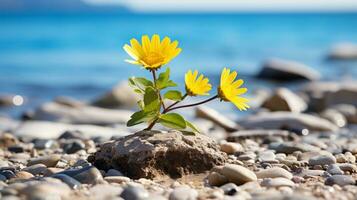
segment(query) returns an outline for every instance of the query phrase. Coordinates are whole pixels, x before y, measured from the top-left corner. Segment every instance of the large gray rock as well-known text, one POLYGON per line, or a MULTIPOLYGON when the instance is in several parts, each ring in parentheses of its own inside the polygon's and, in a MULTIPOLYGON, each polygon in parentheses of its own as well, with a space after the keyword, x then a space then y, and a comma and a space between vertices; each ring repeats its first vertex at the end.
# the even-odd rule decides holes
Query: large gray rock
POLYGON ((61 123, 52 122, 44 121, 26 121, 20 125, 12 131, 14 135, 28 137, 32 138, 51 139, 57 138, 67 131, 79 131, 86 137, 95 137, 99 136, 105 138, 109 138, 113 136, 125 136, 131 133, 124 127, 121 128, 119 127, 114 128, 91 125, 76 125, 61 123))
POLYGON ((293 61, 278 59, 270 59, 264 63, 262 68, 258 75, 256 75, 260 78, 270 79, 282 81, 304 80, 317 80, 320 78, 320 74, 318 72, 311 68, 303 64, 293 61))
POLYGON ((328 59, 333 60, 357 60, 357 44, 347 43, 341 43, 336 45, 331 49, 331 50, 328 56, 328 59))
POLYGON ((211 121, 228 131, 235 131, 239 129, 240 128, 238 124, 226 117, 217 111, 213 109, 206 106, 200 106, 196 108, 196 117, 201 118, 203 118, 211 121))
POLYGON ((137 101, 141 100, 140 99, 140 96, 136 93, 133 90, 128 84, 128 82, 124 81, 126 82, 121 82, 113 88, 113 89, 102 96, 98 97, 98 99, 94 100, 93 105, 102 107, 113 108, 124 107, 128 108, 129 107, 133 107, 137 105, 137 101))
POLYGON ((342 82, 314 82, 306 84, 301 90, 308 95, 309 99, 309 108, 316 111, 321 111, 335 105, 342 104, 348 104, 352 105, 357 106, 357 81, 346 81, 342 82))
POLYGON ((90 106, 74 107, 56 103, 52 102, 50 103, 46 103, 36 110, 33 116, 32 120, 38 120, 53 121, 65 123, 82 124, 108 125, 115 124, 125 124, 130 118, 132 112, 127 110, 114 110, 94 107, 90 106))
POLYGON ((303 99, 288 89, 286 88, 278 88, 273 95, 266 99, 262 106, 272 111, 287 111, 296 112, 298 113, 303 111, 307 109, 307 105, 303 99))
POLYGON ((300 130, 307 129, 311 131, 337 131, 338 127, 331 122, 325 119, 315 116, 307 114, 286 112, 274 112, 272 113, 264 113, 248 117, 240 121, 239 124, 245 128, 250 129, 257 129, 261 128, 266 129, 279 129, 300 130))
POLYGON ((103 144, 100 148, 89 160, 100 169, 108 170, 114 168, 122 172, 126 175, 132 178, 153 178, 159 175, 165 174, 174 177, 180 177, 185 174, 190 173, 199 173, 210 169, 216 165, 221 165, 226 161, 227 155, 219 150, 219 146, 210 138, 201 134, 195 135, 185 135, 178 131, 171 131, 167 132, 161 131, 143 131, 127 136, 116 141, 113 141, 103 144))

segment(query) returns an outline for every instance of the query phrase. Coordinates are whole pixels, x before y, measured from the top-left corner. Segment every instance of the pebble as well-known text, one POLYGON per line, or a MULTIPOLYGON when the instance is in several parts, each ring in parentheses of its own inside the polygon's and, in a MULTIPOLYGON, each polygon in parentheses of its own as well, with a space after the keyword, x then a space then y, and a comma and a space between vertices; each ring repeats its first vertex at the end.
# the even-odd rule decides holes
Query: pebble
POLYGON ((349 163, 342 163, 338 164, 338 166, 341 170, 346 172, 347 171, 351 173, 353 173, 357 172, 357 166, 353 164, 349 163))
POLYGON ((115 169, 110 169, 106 172, 106 176, 123 176, 123 174, 119 171, 115 169))
POLYGON ((36 139, 32 142, 34 143, 34 148, 41 150, 46 149, 54 148, 58 146, 57 142, 53 140, 43 139, 36 139))
MULTIPOLYGON (((86 170, 82 171, 79 173, 73 176, 73 178, 74 178, 80 182, 86 184, 94 184, 98 183, 103 180, 102 174, 101 173, 97 168, 93 167, 90 167, 86 170)), ((64 172, 59 172, 62 173, 64 172)))
POLYGON ((20 171, 16 173, 16 178, 21 179, 29 179, 34 177, 34 175, 28 172, 24 171, 20 171))
POLYGON ((169 200, 196 200, 198 196, 198 192, 195 190, 188 187, 182 186, 177 188, 176 188, 171 192, 169 196, 169 200))
POLYGON ((334 164, 331 165, 330 164, 327 170, 328 173, 332 175, 343 175, 344 173, 340 168, 338 165, 334 164))
POLYGON ((228 178, 229 181, 238 185, 241 185, 247 182, 254 181, 258 180, 255 174, 255 173, 248 169, 242 166, 233 164, 226 164, 222 169, 221 174, 228 178))
POLYGON ((82 184, 75 179, 71 177, 64 174, 56 174, 50 177, 58 179, 60 180, 69 186, 70 188, 75 189, 80 188, 78 187, 82 184))
POLYGON ((125 187, 123 191, 120 196, 121 197, 125 200, 141 200, 148 197, 149 195, 149 194, 146 189, 145 189, 141 186, 136 186, 130 185, 126 187, 125 187))
POLYGON ((43 156, 35 158, 30 159, 28 163, 28 166, 31 166, 37 164, 43 164, 48 167, 55 167, 58 162, 61 159, 61 155, 55 154, 48 156, 43 156))
POLYGON ((263 151, 265 152, 260 152, 258 156, 259 161, 262 162, 275 163, 278 161, 274 159, 276 158, 276 157, 274 152, 272 151, 263 151))
POLYGON ((15 178, 16 176, 14 172, 10 170, 2 170, 1 172, 0 170, 0 175, 2 175, 8 179, 15 178))
POLYGON ((51 176, 62 171, 64 171, 64 169, 60 168, 46 168, 46 169, 43 173, 44 176, 51 176))
POLYGON ((97 184, 99 185, 95 185, 91 188, 89 190, 91 198, 97 200, 121 200, 123 199, 119 197, 123 190, 121 187, 107 184, 97 184))
POLYGON ((295 185, 295 183, 290 180, 285 178, 280 177, 278 178, 270 178, 264 179, 261 183, 262 186, 267 187, 284 187, 282 186, 294 187, 295 185))
POLYGON ((225 195, 233 196, 234 195, 239 191, 240 191, 239 187, 236 184, 232 183, 228 183, 224 185, 219 188, 223 190, 225 195))
POLYGON ((288 179, 292 179, 293 175, 288 171, 282 168, 278 167, 274 167, 272 168, 264 169, 258 172, 256 172, 257 177, 261 179, 266 178, 275 178, 282 177, 288 179))
POLYGON ((81 140, 77 139, 73 139, 69 141, 65 141, 67 142, 63 145, 63 150, 68 154, 72 154, 77 152, 77 151, 85 149, 85 145, 81 140))
POLYGON ((336 163, 336 158, 332 155, 319 155, 321 156, 317 156, 310 158, 308 162, 310 166, 319 165, 328 165, 336 163))
POLYGON ((54 199, 66 199, 69 195, 71 190, 70 189, 66 184, 59 182, 53 183, 55 182, 36 182, 38 183, 28 185, 28 186, 20 191, 20 194, 25 196, 30 200, 48 200, 49 198, 54 199))
POLYGON ((36 175, 43 174, 47 169, 46 165, 42 164, 35 164, 33 165, 32 165, 23 169, 22 170, 30 173, 34 175, 36 175))
POLYGON ((123 176, 108 176, 103 179, 109 183, 116 183, 120 184, 125 183, 130 181, 130 178, 123 176))
POLYGON ((7 180, 6 176, 5 176, 1 174, 0 175, 0 181, 6 181, 7 180))
POLYGON ((332 176, 327 178, 325 182, 326 185, 330 185, 331 186, 335 184, 339 185, 340 186, 351 185, 355 185, 356 181, 350 176, 346 175, 334 175, 332 176))
POLYGON ((228 154, 233 154, 237 152, 243 151, 243 147, 238 143, 229 142, 225 142, 220 145, 221 151, 222 151, 228 154))
POLYGON ((211 186, 220 186, 228 182, 228 181, 227 177, 226 177, 219 173, 215 172, 211 172, 208 176, 207 178, 208 182, 211 186))

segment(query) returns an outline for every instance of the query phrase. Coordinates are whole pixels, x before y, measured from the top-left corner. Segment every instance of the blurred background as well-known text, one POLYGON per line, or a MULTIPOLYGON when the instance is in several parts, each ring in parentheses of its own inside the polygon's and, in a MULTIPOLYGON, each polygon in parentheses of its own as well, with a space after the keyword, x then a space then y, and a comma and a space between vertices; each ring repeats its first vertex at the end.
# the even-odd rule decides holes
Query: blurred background
POLYGON ((259 88, 271 88, 279 84, 294 89, 300 82, 282 81, 280 77, 270 78, 259 76, 265 65, 288 65, 306 75, 308 80, 331 80, 336 81, 355 79, 357 75, 356 59, 357 55, 357 2, 353 0, 309 0, 252 0, 248 1, 244 0, 156 0, 152 1, 142 0, 0 0, 0 95, 2 99, 0 103, 4 105, 8 103, 18 105, 16 109, 0 105, 0 110, 2 114, 18 117, 26 110, 34 108, 58 96, 67 96, 86 101, 92 101, 109 90, 119 82, 131 76, 146 75, 146 71, 123 61, 128 57, 121 47, 133 37, 139 38, 144 34, 159 34, 179 41, 183 52, 169 65, 172 69, 172 75, 174 80, 183 82, 183 73, 189 69, 199 69, 217 83, 222 68, 226 66, 238 70, 241 77, 246 79, 246 85, 250 90, 250 95, 259 88), (279 59, 272 63, 266 60, 279 59))

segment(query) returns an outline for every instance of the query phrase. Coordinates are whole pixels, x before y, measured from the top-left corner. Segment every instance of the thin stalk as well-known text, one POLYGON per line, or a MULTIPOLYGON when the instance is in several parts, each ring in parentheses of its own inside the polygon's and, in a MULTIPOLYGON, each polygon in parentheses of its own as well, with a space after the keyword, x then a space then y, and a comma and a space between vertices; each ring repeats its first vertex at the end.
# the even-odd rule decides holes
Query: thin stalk
POLYGON ((168 110, 182 101, 188 96, 187 92, 182 98, 181 100, 177 101, 166 108, 163 112, 164 113, 168 112, 166 111, 168 110))
POLYGON ((212 97, 203 101, 192 104, 189 104, 175 107, 168 109, 164 110, 167 112, 178 109, 183 108, 195 106, 203 104, 213 100, 219 97, 217 96, 219 95, 216 95, 212 97))
POLYGON ((154 70, 152 70, 152 73, 154 81, 154 86, 157 91, 160 101, 162 105, 164 111, 166 109, 164 103, 163 99, 162 99, 160 91, 157 87, 156 80, 157 80, 156 77, 156 71, 154 70))

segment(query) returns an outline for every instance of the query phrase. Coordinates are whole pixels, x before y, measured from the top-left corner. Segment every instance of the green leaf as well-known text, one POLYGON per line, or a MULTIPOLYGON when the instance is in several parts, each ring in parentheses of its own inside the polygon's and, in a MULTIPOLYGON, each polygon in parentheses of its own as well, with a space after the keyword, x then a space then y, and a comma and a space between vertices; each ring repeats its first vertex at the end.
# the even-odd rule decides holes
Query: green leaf
POLYGON ((163 89, 169 87, 174 87, 178 85, 171 80, 170 79, 170 69, 171 68, 167 67, 166 71, 162 73, 160 73, 158 78, 156 82, 157 88, 159 89, 163 89))
POLYGON ((145 106, 144 110, 147 112, 153 111, 158 112, 160 111, 160 102, 158 94, 153 87, 147 87, 145 91, 144 98, 144 106, 145 106))
POLYGON ((148 112, 146 112, 143 110, 136 112, 132 115, 131 114, 131 119, 127 122, 127 126, 132 126, 145 122, 150 122, 157 118, 157 113, 153 112, 154 111, 148 112))
POLYGON ((181 129, 185 129, 186 127, 186 122, 184 118, 180 115, 176 113, 168 113, 160 116, 158 122, 164 126, 169 127, 167 128, 181 129))
POLYGON ((191 128, 194 132, 199 133, 200 133, 200 132, 196 126, 190 122, 186 120, 186 123, 187 127, 191 128))
POLYGON ((133 126, 147 121, 147 113, 146 113, 143 111, 137 111, 139 112, 135 112, 132 116, 131 114, 131 119, 127 122, 127 126, 133 126))
POLYGON ((182 100, 182 93, 180 91, 174 90, 170 90, 168 91, 164 94, 164 98, 176 101, 182 100))
POLYGON ((135 89, 135 92, 139 91, 137 90, 144 92, 147 87, 153 87, 153 82, 143 77, 133 77, 129 78, 129 85, 135 89))
POLYGON ((139 94, 143 94, 143 91, 139 89, 134 89, 134 93, 135 92, 139 94))
POLYGON ((137 103, 139 108, 142 110, 144 110, 145 106, 143 100, 139 100, 137 103))

